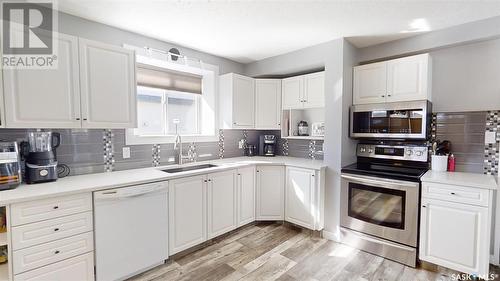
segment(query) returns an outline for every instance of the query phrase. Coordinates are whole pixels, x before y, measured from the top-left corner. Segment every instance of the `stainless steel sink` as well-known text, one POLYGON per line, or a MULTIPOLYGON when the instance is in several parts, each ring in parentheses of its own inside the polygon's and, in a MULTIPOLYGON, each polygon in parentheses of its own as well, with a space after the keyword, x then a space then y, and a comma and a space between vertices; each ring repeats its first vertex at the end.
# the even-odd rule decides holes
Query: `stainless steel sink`
POLYGON ((187 166, 185 167, 173 168, 162 170, 163 172, 170 173, 176 173, 188 171, 204 169, 210 168, 217 167, 217 165, 209 164, 203 164, 199 165, 187 166))

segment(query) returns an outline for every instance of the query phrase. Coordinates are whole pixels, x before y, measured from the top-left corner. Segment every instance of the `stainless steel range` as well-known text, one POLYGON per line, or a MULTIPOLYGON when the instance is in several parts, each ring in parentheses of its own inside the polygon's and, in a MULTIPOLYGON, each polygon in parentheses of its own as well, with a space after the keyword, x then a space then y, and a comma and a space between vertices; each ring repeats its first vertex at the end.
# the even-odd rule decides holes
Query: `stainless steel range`
POLYGON ((372 142, 368 143, 358 144, 357 149, 358 163, 342 168, 341 199, 341 231, 344 243, 353 245, 358 248, 410 266, 415 267, 417 259, 419 203, 420 193, 420 177, 427 171, 428 149, 425 144, 393 143, 372 142))

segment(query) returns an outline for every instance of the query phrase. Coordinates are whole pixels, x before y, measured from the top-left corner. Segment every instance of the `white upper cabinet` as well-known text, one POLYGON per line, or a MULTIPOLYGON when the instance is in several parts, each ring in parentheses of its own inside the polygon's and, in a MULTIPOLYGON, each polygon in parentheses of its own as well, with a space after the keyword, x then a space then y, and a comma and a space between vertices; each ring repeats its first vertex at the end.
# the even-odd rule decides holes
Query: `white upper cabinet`
POLYGON ((221 76, 219 82, 220 94, 219 98, 220 102, 219 111, 220 109, 221 128, 225 129, 238 128, 247 129, 254 128, 255 124, 255 79, 237 74, 233 73, 229 73, 221 76))
POLYGON ((353 104, 363 104, 423 100, 431 100, 431 58, 428 54, 407 57, 381 62, 363 65, 354 67, 353 92, 353 104))
POLYGON ((80 106, 80 93, 78 59, 78 37, 60 34, 57 36, 58 42, 58 65, 57 69, 47 70, 7 69, 3 69, 3 85, 4 91, 6 126, 12 128, 77 128, 81 127, 80 106))
POLYGON ((9 128, 136 128, 136 103, 135 56, 133 51, 118 47, 63 34, 58 34, 58 64, 56 69, 47 70, 3 69, 3 82, 5 113, 5 126, 9 128))
POLYGON ((137 122, 136 111, 136 90, 135 67, 135 55, 133 51, 122 48, 84 39, 80 39, 80 62, 81 82, 82 112, 83 128, 131 128, 136 127, 137 122))
POLYGON ((320 72, 303 75, 287 78, 282 80, 282 108, 286 109, 321 108, 324 107, 325 91, 324 86, 325 82, 324 77, 324 71, 320 72))
POLYGON ((323 72, 319 72, 305 75, 304 80, 304 97, 303 108, 321 108, 325 106, 325 89, 324 70, 323 72))
POLYGON ((208 204, 207 203, 208 211, 208 239, 210 239, 234 229, 237 227, 237 193, 236 174, 235 170, 228 171, 210 174, 208 176, 208 190, 207 194, 208 204))
POLYGON ((354 104, 381 103, 385 102, 387 89, 387 65, 385 61, 380 63, 376 63, 354 67, 354 75, 353 94, 354 104))
POLYGON ((256 121, 255 128, 260 129, 280 129, 281 109, 281 80, 277 79, 256 79, 255 82, 256 114, 255 115, 256 121))
POLYGON ((291 109, 302 108, 303 104, 304 88, 304 76, 298 76, 296 77, 287 78, 282 80, 282 105, 283 109, 291 109))
POLYGON ((430 59, 428 54, 419 55, 392 60, 387 62, 387 101, 390 102, 417 100, 431 100, 431 89, 430 76, 431 72, 429 67, 430 59))

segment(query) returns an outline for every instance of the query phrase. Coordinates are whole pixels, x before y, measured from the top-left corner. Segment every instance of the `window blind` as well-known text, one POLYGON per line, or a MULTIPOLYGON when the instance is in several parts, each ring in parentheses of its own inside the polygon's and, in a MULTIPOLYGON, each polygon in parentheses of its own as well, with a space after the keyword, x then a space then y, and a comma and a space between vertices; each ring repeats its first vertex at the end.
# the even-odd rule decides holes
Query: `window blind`
POLYGON ((198 94, 202 94, 202 77, 198 75, 189 73, 175 71, 144 64, 137 64, 137 84, 141 86, 171 90, 198 94))

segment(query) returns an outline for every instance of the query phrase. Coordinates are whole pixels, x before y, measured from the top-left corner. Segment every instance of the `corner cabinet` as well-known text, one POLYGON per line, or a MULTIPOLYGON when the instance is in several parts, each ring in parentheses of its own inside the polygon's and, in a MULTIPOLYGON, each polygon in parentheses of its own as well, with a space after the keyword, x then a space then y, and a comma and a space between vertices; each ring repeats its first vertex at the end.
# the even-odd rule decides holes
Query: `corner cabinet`
POLYGON ((265 166, 257 166, 256 171, 256 220, 284 220, 284 194, 285 168, 282 166, 267 165, 265 166))
POLYGON ((133 51, 118 47, 59 33, 57 37, 58 51, 58 68, 51 70, 3 69, 3 83, 5 110, 5 127, 10 128, 131 128, 136 126, 136 94, 135 71, 135 56, 133 51))
POLYGON ((285 220, 312 230, 322 230, 324 226, 324 204, 323 200, 324 196, 324 180, 320 180, 324 173, 316 170, 291 167, 286 167, 286 174, 285 201, 285 220))
POLYGON ((485 189, 423 182, 420 231, 420 259, 429 262, 462 272, 477 275, 483 278, 489 273, 490 241, 493 191, 485 189))
POLYGON ((136 97, 135 56, 134 51, 111 45, 79 38, 80 72, 83 128, 133 128, 137 126, 136 109, 136 97))
POLYGON ((324 86, 325 82, 324 77, 324 71, 298 76, 282 79, 282 109, 294 109, 317 108, 322 108, 325 104, 325 91, 324 86))
POLYGON ((220 94, 219 98, 220 120, 222 129, 250 129, 255 127, 255 79, 234 73, 230 73, 219 76, 219 90, 220 94))
POLYGON ((255 98, 256 102, 255 111, 255 129, 272 129, 279 130, 281 125, 280 123, 281 117, 281 80, 277 79, 255 79, 255 98))
POLYGON ((431 81, 432 73, 432 61, 429 54, 421 54, 392 60, 369 64, 354 67, 353 98, 353 104, 363 104, 393 102, 423 100, 427 100, 431 101, 432 85, 431 81))

